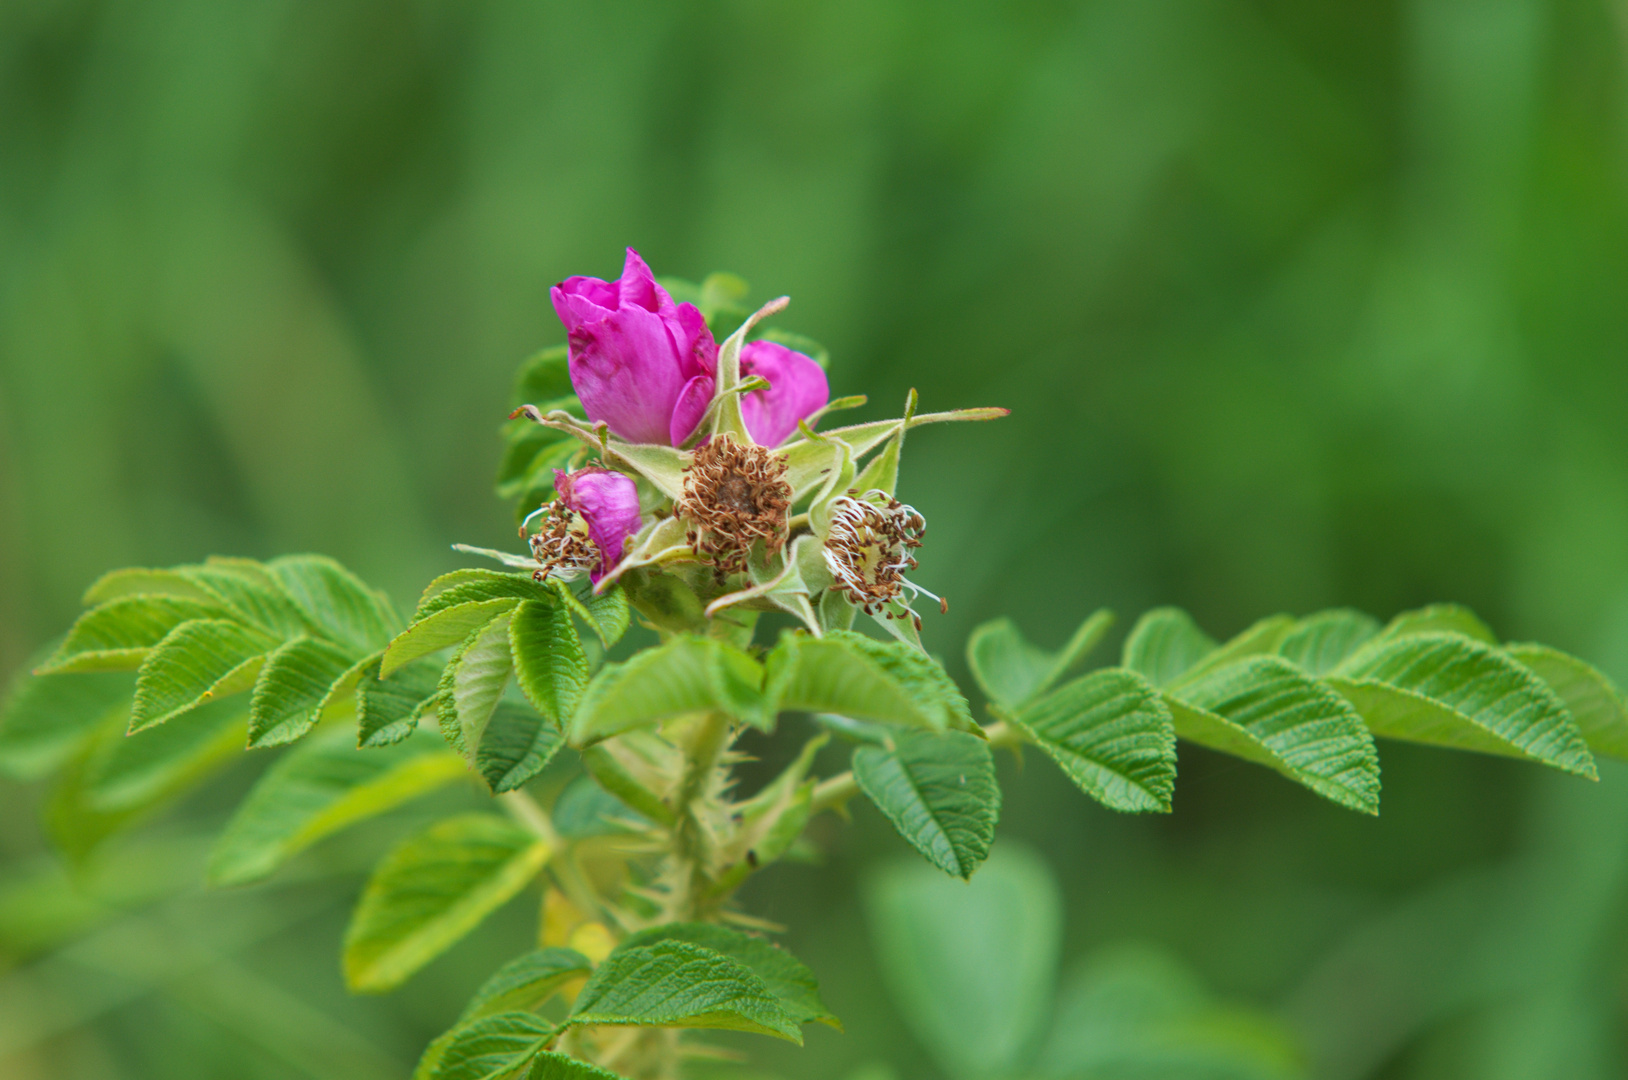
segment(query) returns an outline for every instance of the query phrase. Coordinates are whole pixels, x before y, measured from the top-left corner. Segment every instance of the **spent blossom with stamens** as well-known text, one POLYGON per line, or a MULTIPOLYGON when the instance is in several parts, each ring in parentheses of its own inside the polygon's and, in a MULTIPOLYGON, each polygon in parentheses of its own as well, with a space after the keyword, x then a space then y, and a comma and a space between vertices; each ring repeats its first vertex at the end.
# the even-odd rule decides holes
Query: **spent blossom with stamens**
POLYGON ((552 575, 569 582, 587 571, 595 584, 620 561, 628 539, 642 526, 636 483, 624 474, 600 467, 587 467, 571 473, 555 471, 555 486, 558 497, 529 516, 521 528, 524 536, 535 519, 539 522, 538 531, 530 536, 529 543, 538 567, 533 576, 540 581, 552 575))
POLYGON ((852 488, 847 494, 834 497, 829 506, 831 525, 823 547, 824 560, 836 583, 832 586, 868 614, 896 617, 891 608, 896 603, 902 605, 919 631, 922 621, 901 597, 905 589, 937 599, 943 612, 948 602, 905 578, 904 574, 919 567, 911 552, 922 546, 926 526, 924 518, 915 509, 875 488, 862 494, 852 488))
POLYGON ((739 442, 726 433, 703 442, 685 470, 682 496, 675 504, 675 511, 691 524, 686 540, 698 553, 712 561, 718 580, 746 569, 754 543, 763 539, 767 555, 778 553, 787 538, 787 513, 791 498, 791 487, 784 479, 788 466, 786 458, 758 445, 739 442))

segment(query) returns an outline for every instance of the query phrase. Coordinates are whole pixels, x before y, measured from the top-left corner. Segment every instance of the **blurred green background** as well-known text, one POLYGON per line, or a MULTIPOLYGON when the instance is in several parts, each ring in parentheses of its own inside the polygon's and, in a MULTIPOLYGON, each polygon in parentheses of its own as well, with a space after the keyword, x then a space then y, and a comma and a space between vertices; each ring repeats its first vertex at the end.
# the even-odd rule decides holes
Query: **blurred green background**
MULTIPOLYGON (((1053 646, 1092 608, 1183 604, 1216 636, 1270 613, 1348 604, 1383 616, 1434 599, 1471 604, 1506 638, 1543 638, 1628 681, 1628 13, 1623 0, 1201 0, 534 3, 493 0, 8 0, 0 6, 0 661, 10 670, 72 619, 82 587, 110 567, 314 549, 337 556, 407 605, 431 573, 458 565, 450 543, 512 543, 511 513, 490 491, 512 368, 534 348, 561 340, 546 288, 570 273, 614 277, 630 243, 663 275, 729 269, 794 304, 777 322, 829 345, 834 393, 870 393, 868 416, 890 415, 913 385, 927 409, 1006 404, 1011 420, 913 435, 902 492, 930 522, 919 580, 953 601, 926 633, 957 674, 966 631, 999 612, 1053 646)), ((1062 884, 1064 968, 1096 947, 1135 939, 1164 949, 1220 995, 1276 1011, 1296 1031, 1319 1078, 1616 1078, 1628 1066, 1628 770, 1604 763, 1598 786, 1506 762, 1385 744, 1383 818, 1359 819, 1264 771, 1184 747, 1174 816, 1120 818, 1080 797, 1045 762, 1004 763, 1002 841, 1038 850, 1062 884)), ((0 785, 0 1077, 363 1077, 401 1075, 488 969, 523 943, 530 915, 516 906, 393 998, 346 999, 336 951, 358 875, 399 823, 328 845, 270 887, 217 898, 194 888, 199 840, 258 765, 257 758, 173 812, 73 904, 38 835, 39 786, 0 785)), ((759 1058, 785 1077, 839 1080, 881 1062, 907 1080, 942 1076, 880 984, 860 884, 904 848, 868 807, 848 832, 829 828, 827 866, 776 868, 748 897, 815 969, 848 1028, 759 1058)))

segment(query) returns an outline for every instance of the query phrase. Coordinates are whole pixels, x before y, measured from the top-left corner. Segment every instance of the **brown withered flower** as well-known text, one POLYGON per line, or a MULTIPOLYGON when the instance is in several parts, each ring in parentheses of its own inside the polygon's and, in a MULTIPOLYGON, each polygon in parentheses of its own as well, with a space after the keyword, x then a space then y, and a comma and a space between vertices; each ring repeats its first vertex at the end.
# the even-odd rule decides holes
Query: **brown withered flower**
POLYGON ((528 541, 534 558, 539 565, 533 576, 539 583, 552 575, 568 582, 597 569, 601 561, 601 551, 589 535, 579 516, 570 509, 563 498, 558 498, 538 509, 528 520, 538 519, 539 530, 528 541))
POLYGON ((905 589, 937 599, 942 610, 947 610, 947 602, 905 578, 905 573, 919 566, 911 551, 922 546, 926 526, 924 518, 913 508, 877 489, 862 495, 853 489, 830 503, 831 526, 823 547, 824 560, 836 583, 832 586, 868 614, 903 618, 890 609, 897 601, 919 630, 921 620, 901 597, 905 589))
POLYGON ((739 443, 728 434, 720 434, 695 449, 692 463, 685 469, 682 497, 675 503, 675 511, 690 523, 687 541, 698 553, 712 560, 718 580, 745 570, 753 544, 762 538, 770 555, 780 550, 787 538, 787 515, 792 492, 784 477, 788 467, 785 457, 759 445, 739 443))

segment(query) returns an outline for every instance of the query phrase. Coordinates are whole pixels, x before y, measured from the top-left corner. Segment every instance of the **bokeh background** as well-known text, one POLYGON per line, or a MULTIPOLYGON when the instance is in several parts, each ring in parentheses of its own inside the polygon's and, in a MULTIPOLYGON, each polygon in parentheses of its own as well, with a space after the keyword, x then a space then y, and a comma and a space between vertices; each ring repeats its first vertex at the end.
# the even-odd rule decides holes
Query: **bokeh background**
MULTIPOLYGON (((918 386, 926 408, 1006 404, 1012 419, 913 435, 902 490, 931 523, 920 580, 953 600, 926 637, 962 677, 961 644, 975 622, 1007 612, 1039 642, 1056 645, 1091 608, 1183 604, 1220 637, 1266 614, 1351 604, 1382 616, 1435 599, 1469 603, 1507 639, 1542 638, 1628 680, 1628 4, 1618 0, 1106 0, 556 3, 488 0, 9 0, 0 6, 0 665, 11 670, 73 618, 82 587, 108 567, 309 550, 334 554, 408 606, 429 574, 457 565, 450 543, 512 540, 511 511, 490 493, 511 373, 522 356, 561 339, 546 287, 575 272, 613 278, 630 243, 663 275, 729 269, 794 304, 778 322, 828 345, 836 393, 867 392, 879 418, 918 386)), ((1120 818, 1082 798, 1042 761, 1004 762, 1001 842, 1038 851, 1062 885, 1064 966, 1106 944, 1152 942, 1218 994, 1285 1018, 1320 1078, 1618 1078, 1628 1069, 1628 772, 1605 762, 1598 786, 1502 761, 1385 744, 1383 817, 1361 820, 1264 771, 1184 747, 1174 815, 1120 818)), ((339 981, 336 945, 362 870, 397 823, 328 845, 270 887, 217 897, 195 888, 200 840, 258 765, 251 761, 165 817, 87 892, 71 889, 39 839, 39 785, 0 785, 0 1077, 399 1077, 489 968, 524 941, 530 913, 513 908, 394 997, 349 999, 339 981)), ((849 1028, 758 1059, 792 1080, 943 1076, 880 983, 862 884, 904 848, 869 808, 829 836, 825 867, 779 867, 752 888, 754 910, 784 922, 849 1028)))

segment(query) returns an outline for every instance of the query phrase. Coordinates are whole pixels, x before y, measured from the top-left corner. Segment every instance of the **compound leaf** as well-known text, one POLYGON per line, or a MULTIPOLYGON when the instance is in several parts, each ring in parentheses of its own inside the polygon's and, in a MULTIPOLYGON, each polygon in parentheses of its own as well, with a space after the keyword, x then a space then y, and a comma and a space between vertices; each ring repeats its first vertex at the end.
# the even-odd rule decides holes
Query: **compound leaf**
POLYGON ((1175 732, 1170 712, 1155 689, 1137 673, 1121 668, 1108 668, 1080 677, 1026 707, 1012 721, 1051 757, 1083 791, 1112 809, 1130 812, 1170 811, 1176 772, 1175 732))
POLYGON ((346 934, 343 961, 346 983, 355 992, 377 993, 393 989, 472 930, 483 919, 526 886, 549 858, 550 848, 530 832, 502 818, 486 814, 469 814, 442 820, 396 846, 376 868, 361 897, 346 934))
POLYGON ((861 789, 894 825, 898 832, 931 863, 952 876, 968 878, 988 854, 1000 805, 1000 792, 987 742, 964 732, 929 733, 905 729, 894 734, 892 746, 864 745, 855 749, 852 760, 853 773, 861 789))

